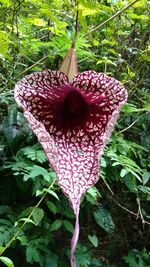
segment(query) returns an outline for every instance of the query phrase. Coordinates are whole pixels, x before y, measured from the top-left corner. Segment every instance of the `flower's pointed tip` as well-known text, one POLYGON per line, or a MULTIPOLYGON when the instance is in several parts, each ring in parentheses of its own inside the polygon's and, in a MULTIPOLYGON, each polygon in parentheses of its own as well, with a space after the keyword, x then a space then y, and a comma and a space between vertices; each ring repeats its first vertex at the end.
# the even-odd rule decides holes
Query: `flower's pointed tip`
POLYGON ((78 73, 78 68, 76 56, 76 50, 73 48, 71 48, 71 50, 70 48, 65 56, 60 68, 60 71, 67 75, 70 82, 72 80, 74 76, 78 73))

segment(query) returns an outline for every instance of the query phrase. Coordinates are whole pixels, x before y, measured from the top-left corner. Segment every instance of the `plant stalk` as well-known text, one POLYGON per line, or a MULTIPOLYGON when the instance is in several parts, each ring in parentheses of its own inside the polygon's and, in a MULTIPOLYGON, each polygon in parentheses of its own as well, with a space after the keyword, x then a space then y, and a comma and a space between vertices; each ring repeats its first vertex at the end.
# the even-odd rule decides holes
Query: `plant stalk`
POLYGON ((97 30, 103 26, 108 22, 112 20, 122 14, 125 10, 129 8, 134 4, 140 0, 135 0, 129 4, 122 9, 117 12, 117 13, 110 17, 99 25, 95 27, 89 31, 87 31, 87 33, 81 37, 86 37, 88 34, 93 32, 97 30))
MULTIPOLYGON (((27 222, 26 220, 19 228, 18 230, 12 238, 6 245, 0 254, 0 256, 6 251, 17 237, 26 224, 27 222)), ((41 197, 39 201, 33 209, 27 218, 27 220, 31 218, 36 208, 38 208, 41 203, 44 199, 48 193, 49 192, 45 192, 42 197, 41 197)), ((55 178, 48 188, 48 190, 52 188, 56 180, 55 178)))

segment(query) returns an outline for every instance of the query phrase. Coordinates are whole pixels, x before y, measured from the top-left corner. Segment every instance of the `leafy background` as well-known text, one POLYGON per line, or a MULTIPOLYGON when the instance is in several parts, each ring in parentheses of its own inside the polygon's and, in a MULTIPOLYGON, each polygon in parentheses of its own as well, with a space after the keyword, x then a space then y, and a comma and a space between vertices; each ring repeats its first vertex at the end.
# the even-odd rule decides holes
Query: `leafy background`
MULTIPOLYGON (((146 0, 138 1, 131 7, 96 31, 92 30, 132 1, 114 0, 78 0, 79 14, 79 33, 76 47, 78 56, 79 71, 92 69, 113 76, 122 82, 128 90, 129 96, 128 103, 123 107, 119 121, 101 160, 101 177, 98 183, 86 193, 82 200, 80 218, 80 240, 76 251, 77 267, 97 266, 108 267, 150 267, 150 259, 149 243, 150 237, 150 220, 149 205, 150 195, 149 130, 149 115, 150 111, 149 96, 149 73, 150 53, 149 30, 150 25, 149 16, 150 6, 146 0)), ((0 101, 0 248, 0 266, 45 267, 69 267, 69 254, 70 240, 73 232, 74 216, 69 204, 56 183, 49 187, 54 182, 55 174, 49 165, 42 149, 12 97, 15 83, 26 74, 47 68, 58 69, 63 58, 71 43, 74 32, 75 2, 70 0, 16 0, 0 0, 0 84, 1 88, 0 101), (41 205, 36 204, 43 197, 41 205), (9 246, 9 242, 13 237, 13 241, 9 246), (8 248, 3 252, 6 245, 8 248)))

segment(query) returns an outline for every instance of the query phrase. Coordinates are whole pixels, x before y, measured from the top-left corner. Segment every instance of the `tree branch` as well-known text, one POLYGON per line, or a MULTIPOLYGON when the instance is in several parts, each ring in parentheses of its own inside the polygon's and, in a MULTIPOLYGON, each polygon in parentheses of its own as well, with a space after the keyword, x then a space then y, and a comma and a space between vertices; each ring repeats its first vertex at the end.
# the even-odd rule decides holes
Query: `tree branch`
POLYGON ((117 133, 117 134, 120 133, 121 133, 128 130, 129 129, 142 117, 150 113, 150 111, 147 112, 141 115, 127 127, 117 133))
POLYGON ((115 14, 103 22, 99 25, 95 27, 89 31, 84 35, 81 37, 84 37, 88 35, 88 34, 93 32, 97 30, 103 26, 108 22, 112 20, 120 15, 127 9, 140 0, 135 0, 129 4, 122 9, 120 10, 115 14))

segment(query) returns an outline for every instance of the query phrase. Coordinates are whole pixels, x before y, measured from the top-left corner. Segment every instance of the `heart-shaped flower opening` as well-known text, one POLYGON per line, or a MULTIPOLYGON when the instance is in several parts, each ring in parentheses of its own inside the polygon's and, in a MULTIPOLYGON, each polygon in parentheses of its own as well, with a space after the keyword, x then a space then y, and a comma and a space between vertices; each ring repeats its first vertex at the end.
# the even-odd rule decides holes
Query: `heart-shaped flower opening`
POLYGON ((100 163, 100 159, 104 148, 110 136, 114 126, 119 116, 120 107, 127 101, 127 92, 121 83, 113 78, 107 76, 102 73, 97 73, 94 71, 88 71, 75 75, 72 81, 69 82, 68 78, 64 73, 57 71, 52 71, 48 70, 42 72, 31 74, 22 79, 15 87, 15 98, 19 105, 23 108, 25 117, 26 117, 32 129, 37 136, 39 141, 43 147, 51 165, 56 172, 58 182, 64 193, 68 198, 73 208, 76 218, 76 222, 75 229, 72 241, 71 252, 71 266, 75 267, 74 253, 78 238, 79 232, 79 227, 78 220, 80 200, 82 195, 92 186, 96 183, 99 177, 100 163))

